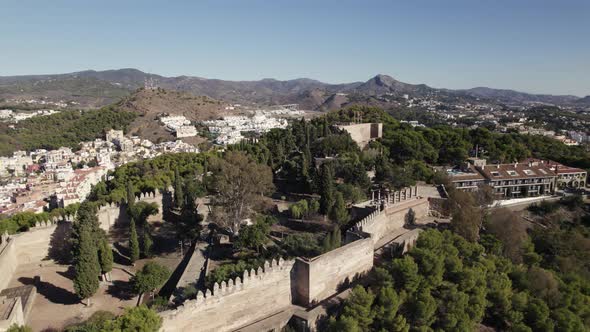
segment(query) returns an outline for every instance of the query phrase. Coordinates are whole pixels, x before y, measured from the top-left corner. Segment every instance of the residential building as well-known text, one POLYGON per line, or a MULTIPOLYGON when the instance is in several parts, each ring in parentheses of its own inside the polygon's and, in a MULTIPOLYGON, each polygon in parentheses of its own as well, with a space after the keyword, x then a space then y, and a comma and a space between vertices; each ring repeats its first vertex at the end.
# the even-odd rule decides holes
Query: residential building
POLYGON ((466 191, 475 191, 481 186, 485 184, 486 178, 477 170, 475 165, 471 163, 467 162, 462 167, 458 167, 451 169, 447 170, 449 177, 455 188, 466 191))
POLYGON ((517 198, 553 194, 555 187, 555 181, 556 175, 547 165, 539 163, 514 163, 512 164, 504 164, 488 165, 477 168, 486 179, 486 183, 492 187, 496 195, 500 198, 517 198))
POLYGON ((556 174, 556 183, 555 187, 560 190, 567 189, 577 189, 584 188, 587 183, 587 174, 586 170, 578 168, 567 166, 557 162, 548 160, 543 160, 531 158, 525 161, 534 164, 544 164, 556 174))
POLYGON ((447 170, 450 180, 458 190, 473 191, 483 184, 491 186, 495 194, 501 199, 519 198, 553 194, 557 189, 574 188, 583 188, 587 183, 587 172, 581 169, 566 166, 556 162, 536 159, 528 159, 519 163, 486 165, 485 159, 470 158, 469 162, 462 167, 447 170))

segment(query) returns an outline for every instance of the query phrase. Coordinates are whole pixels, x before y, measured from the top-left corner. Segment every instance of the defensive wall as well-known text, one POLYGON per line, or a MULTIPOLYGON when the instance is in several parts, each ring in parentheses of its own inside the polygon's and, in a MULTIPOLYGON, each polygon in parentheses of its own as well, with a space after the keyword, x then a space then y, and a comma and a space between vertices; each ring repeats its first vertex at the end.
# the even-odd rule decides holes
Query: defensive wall
MULTIPOLYGON (((351 282, 369 272, 373 268, 375 247, 378 241, 390 233, 403 227, 410 210, 414 211, 415 219, 428 215, 429 210, 428 199, 418 196, 416 190, 406 189, 380 198, 374 210, 352 227, 346 234, 345 244, 337 249, 309 259, 301 258, 285 261, 281 260, 268 262, 256 271, 245 271, 244 276, 220 285, 216 284, 204 294, 199 292, 196 299, 186 301, 178 308, 161 313, 163 320, 162 331, 245 331, 264 322, 275 322, 274 327, 285 321, 283 316, 288 316, 296 306, 309 308, 341 291, 351 282)), ((405 252, 416 240, 420 230, 416 230, 405 236, 400 237, 405 252)))
POLYGON ((325 299, 338 292, 344 286, 372 269, 374 252, 372 239, 370 235, 365 233, 361 235, 348 235, 351 236, 358 236, 358 238, 345 245, 316 257, 310 259, 298 258, 295 265, 295 280, 293 280, 293 286, 296 296, 294 303, 307 307, 315 304, 325 299))
POLYGON ((51 238, 59 237, 64 230, 64 227, 58 227, 58 223, 53 224, 44 222, 39 225, 30 229, 29 231, 13 235, 4 234, 1 239, 0 250, 0 266, 2 270, 0 274, 0 290, 4 289, 10 282, 15 271, 20 264, 39 263, 49 256, 51 238))
POLYGON ((382 205, 377 207, 372 213, 358 222, 352 227, 352 231, 359 231, 369 233, 375 246, 382 239, 394 231, 400 229, 407 223, 409 216, 409 210, 413 211, 415 219, 426 217, 429 213, 429 199, 417 195, 417 188, 409 188, 403 190, 397 191, 387 195, 384 195, 383 199, 379 198, 382 205))
MULTIPOLYGON (((43 260, 57 259, 61 256, 70 252, 69 244, 72 222, 76 216, 68 216, 40 222, 27 231, 11 235, 5 233, 0 236, 0 290, 5 290, 10 283, 19 265, 30 264, 43 264, 43 260)), ((32 304, 32 300, 28 302, 29 309, 23 310, 20 297, 0 297, 0 331, 4 331, 5 325, 9 326, 13 323, 23 324, 32 304)), ((127 217, 123 207, 116 204, 107 204, 99 208, 97 212, 100 227, 108 232, 115 223, 127 217)), ((158 207, 158 214, 150 218, 162 218, 163 195, 159 193, 146 193, 138 196, 136 201, 144 201, 150 203, 156 203, 158 207)))
MULTIPOLYGON (((12 235, 4 234, 0 240, 0 265, 3 273, 0 274, 0 290, 5 288, 16 268, 18 264, 24 264, 40 262, 51 257, 50 250, 61 243, 64 245, 69 236, 69 232, 71 227, 71 223, 75 218, 75 216, 65 216, 62 221, 57 218, 50 221, 42 221, 28 231, 12 235)), ((98 208, 97 215, 101 228, 108 232, 112 226, 122 218, 126 218, 126 213, 122 206, 115 204, 107 204, 98 208)), ((138 196, 138 201, 143 201, 157 204, 160 216, 162 212, 162 203, 163 195, 159 193, 146 193, 138 196)))
MULTIPOLYGON (((108 232, 114 224, 120 221, 127 221, 127 217, 125 209, 118 204, 111 203, 100 207, 97 214, 101 228, 108 232)), ((163 203, 164 195, 160 192, 149 192, 147 193, 142 193, 136 197, 138 202, 155 203, 158 207, 158 212, 156 215, 148 217, 148 221, 155 220, 163 220, 163 203)))
POLYGON ((298 258, 294 260, 272 260, 256 270, 245 271, 243 276, 220 284, 215 283, 212 289, 208 289, 205 293, 199 292, 196 299, 186 301, 178 308, 161 313, 163 320, 162 332, 177 331, 232 331, 271 317, 280 317, 281 313, 289 312, 295 304, 305 307, 312 306, 340 291, 342 287, 371 270, 373 266, 373 243, 369 234, 363 234, 345 245, 322 255, 309 259, 298 258))
POLYGON ((280 259, 268 262, 257 270, 245 271, 242 277, 219 284, 215 283, 212 290, 208 290, 204 293, 198 291, 196 299, 187 301, 181 306, 173 310, 166 311, 161 314, 163 321, 162 331, 170 332, 177 331, 231 331, 260 319, 280 312, 292 304, 292 293, 290 280, 295 261, 291 260, 285 261, 280 259))
POLYGON ((355 141, 359 146, 362 149, 372 140, 382 137, 383 125, 382 123, 361 123, 359 124, 337 125, 338 128, 345 131, 349 133, 353 141, 355 141))
MULTIPOLYGON (((6 288, 19 265, 34 263, 40 263, 44 260, 53 258, 65 252, 69 252, 68 241, 71 229, 71 223, 76 216, 65 216, 62 221, 57 218, 50 221, 42 221, 28 231, 11 235, 3 234, 0 239, 0 266, 2 273, 0 273, 0 290, 6 288)), ((122 218, 126 218, 126 214, 122 206, 115 204, 107 204, 99 208, 97 212, 98 217, 101 228, 108 232, 115 223, 122 218)), ((162 194, 158 193, 147 193, 138 196, 138 201, 142 201, 158 203, 159 212, 161 215, 162 207, 162 194)))

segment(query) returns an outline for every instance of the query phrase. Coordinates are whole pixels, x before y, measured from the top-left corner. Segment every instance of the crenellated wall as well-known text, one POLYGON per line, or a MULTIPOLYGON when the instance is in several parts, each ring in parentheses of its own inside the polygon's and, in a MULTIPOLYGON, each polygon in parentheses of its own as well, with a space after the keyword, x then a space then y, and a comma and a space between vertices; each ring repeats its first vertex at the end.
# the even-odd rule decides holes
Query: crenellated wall
MULTIPOLYGON (((98 210, 98 217, 101 228, 108 232, 108 231, 113 225, 119 221, 127 222, 127 215, 124 206, 112 203, 101 206, 98 210)), ((163 194, 159 192, 155 193, 150 192, 146 193, 142 193, 136 197, 138 202, 155 203, 158 207, 158 214, 148 217, 148 221, 157 220, 163 220, 163 194)))
POLYGON ((231 331, 254 321, 282 311, 292 304, 291 275, 295 261, 291 260, 285 261, 281 259, 265 263, 264 267, 257 270, 245 271, 243 277, 239 277, 226 283, 215 284, 212 290, 207 290, 205 294, 198 292, 196 299, 187 301, 177 309, 166 311, 161 313, 163 320, 162 331, 168 332, 177 331, 201 331, 205 332, 212 331, 231 331))
POLYGON ((164 196, 161 192, 151 193, 153 192, 149 192, 147 193, 143 193, 138 197, 138 201, 141 201, 149 203, 155 203, 158 207, 158 212, 156 215, 150 216, 148 218, 148 222, 155 221, 161 221, 163 220, 163 216, 164 196))
POLYGON ((418 219, 427 216, 429 211, 429 203, 427 198, 420 197, 416 197, 411 199, 387 206, 382 210, 377 209, 366 217, 354 225, 352 229, 354 231, 362 231, 371 234, 374 244, 391 232, 403 227, 406 221, 407 216, 410 209, 415 213, 415 218, 418 219))
POLYGON ((245 271, 244 276, 220 285, 216 284, 204 294, 199 292, 196 299, 187 301, 179 308, 161 313, 163 320, 162 331, 231 331, 263 320, 271 316, 277 317, 291 310, 293 303, 308 307, 333 295, 349 282, 366 273, 373 267, 373 242, 370 234, 369 233, 352 234, 349 243, 329 252, 311 259, 281 260, 268 262, 256 271, 245 271))
MULTIPOLYGON (((389 234, 403 227, 409 210, 413 210, 417 219, 426 216, 429 210, 428 199, 407 193, 403 195, 394 193, 382 210, 375 210, 356 224, 346 235, 346 244, 334 250, 310 259, 298 258, 293 261, 268 262, 256 271, 245 272, 244 277, 219 285, 215 284, 212 290, 208 290, 205 294, 199 293, 197 299, 186 302, 179 308, 161 313, 163 320, 163 331, 232 331, 282 317, 293 310, 293 304, 310 307, 334 295, 350 282, 370 271, 373 267, 374 251, 378 241, 389 234)), ((419 233, 417 229, 401 239, 405 249, 413 244, 419 233)))
POLYGON ((97 214, 100 226, 104 230, 108 232, 112 226, 120 220, 120 219, 127 218, 126 213, 120 205, 116 204, 107 204, 102 206, 98 209, 97 214))

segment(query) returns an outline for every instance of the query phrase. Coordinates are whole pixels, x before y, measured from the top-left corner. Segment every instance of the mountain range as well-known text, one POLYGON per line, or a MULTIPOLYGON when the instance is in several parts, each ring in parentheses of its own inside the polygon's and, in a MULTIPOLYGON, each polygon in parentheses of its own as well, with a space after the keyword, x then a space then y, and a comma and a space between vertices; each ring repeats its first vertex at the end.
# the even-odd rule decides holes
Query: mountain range
POLYGON ((365 82, 358 82, 339 84, 330 84, 305 78, 281 81, 273 79, 264 79, 256 81, 233 81, 187 76, 167 77, 143 72, 136 69, 119 69, 102 71, 91 70, 65 74, 16 76, 0 76, 0 104, 9 105, 17 99, 24 100, 34 99, 39 100, 73 102, 80 107, 98 107, 115 102, 148 83, 164 89, 185 92, 226 102, 262 106, 298 103, 301 109, 312 110, 327 110, 341 107, 354 100, 360 100, 382 96, 397 98, 407 95, 411 97, 462 98, 469 100, 487 100, 498 103, 514 104, 543 103, 561 105, 590 105, 590 96, 582 98, 569 95, 542 95, 482 87, 463 90, 440 89, 421 84, 410 84, 398 81, 388 75, 377 75, 365 82))

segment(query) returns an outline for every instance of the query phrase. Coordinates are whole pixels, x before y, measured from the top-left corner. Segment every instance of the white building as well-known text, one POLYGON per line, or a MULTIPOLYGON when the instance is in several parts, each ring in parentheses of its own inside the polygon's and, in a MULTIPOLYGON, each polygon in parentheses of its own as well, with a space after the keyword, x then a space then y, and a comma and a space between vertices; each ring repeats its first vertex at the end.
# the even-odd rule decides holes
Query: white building
POLYGON ((192 137, 197 135, 197 131, 195 127, 195 126, 188 125, 184 125, 177 128, 176 129, 175 133, 177 138, 188 137, 192 137))

